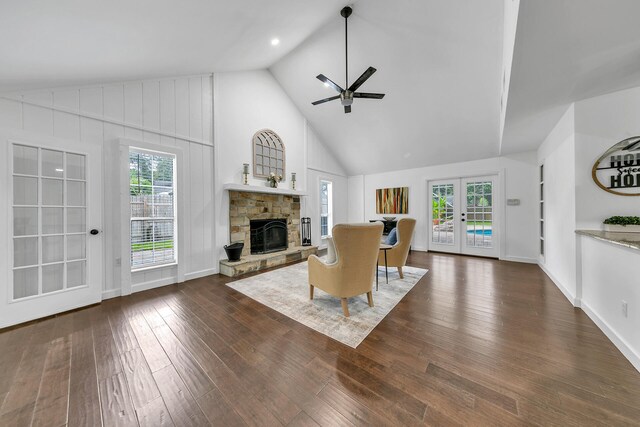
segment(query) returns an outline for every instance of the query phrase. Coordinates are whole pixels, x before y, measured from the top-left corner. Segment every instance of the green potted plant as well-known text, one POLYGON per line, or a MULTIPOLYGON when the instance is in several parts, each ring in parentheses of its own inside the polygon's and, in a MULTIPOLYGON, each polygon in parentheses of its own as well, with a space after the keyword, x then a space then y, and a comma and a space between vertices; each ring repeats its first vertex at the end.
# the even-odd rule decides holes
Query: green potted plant
POLYGON ((603 221, 605 231, 614 232, 640 232, 640 217, 636 216, 613 216, 608 218, 603 221))

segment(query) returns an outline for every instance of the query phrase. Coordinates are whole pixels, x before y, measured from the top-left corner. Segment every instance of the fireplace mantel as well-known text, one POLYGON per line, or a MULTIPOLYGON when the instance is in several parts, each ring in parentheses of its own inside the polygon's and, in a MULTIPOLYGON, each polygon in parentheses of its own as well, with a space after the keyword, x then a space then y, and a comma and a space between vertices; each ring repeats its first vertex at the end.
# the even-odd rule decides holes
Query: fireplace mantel
POLYGON ((286 188, 274 188, 263 186, 259 186, 247 185, 232 183, 224 184, 223 189, 227 191, 249 192, 258 193, 299 196, 303 197, 308 195, 307 191, 302 191, 294 190, 286 188))

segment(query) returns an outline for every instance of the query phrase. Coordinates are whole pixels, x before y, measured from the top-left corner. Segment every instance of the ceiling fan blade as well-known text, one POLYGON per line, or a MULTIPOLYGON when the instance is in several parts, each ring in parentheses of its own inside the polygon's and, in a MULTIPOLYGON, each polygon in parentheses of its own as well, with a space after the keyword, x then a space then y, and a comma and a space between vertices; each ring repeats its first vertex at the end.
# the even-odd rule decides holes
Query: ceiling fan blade
POLYGON ((340 95, 336 95, 336 96, 331 97, 312 102, 312 105, 316 105, 324 103, 330 101, 335 100, 340 98, 340 95))
POLYGON ((351 107, 350 105, 346 105, 345 107, 344 105, 344 109, 345 113, 350 113, 351 111, 351 107))
POLYGON ((374 93, 364 93, 356 92, 352 94, 354 98, 359 98, 378 99, 382 99, 385 95, 386 94, 374 93))
POLYGON ((374 67, 369 67, 348 89, 348 90, 353 92, 359 88, 366 80, 370 78, 372 74, 373 74, 377 71, 374 67))
POLYGON ((332 87, 337 91, 341 93, 344 91, 341 87, 331 80, 322 74, 318 74, 317 79, 318 79, 324 83, 332 87))

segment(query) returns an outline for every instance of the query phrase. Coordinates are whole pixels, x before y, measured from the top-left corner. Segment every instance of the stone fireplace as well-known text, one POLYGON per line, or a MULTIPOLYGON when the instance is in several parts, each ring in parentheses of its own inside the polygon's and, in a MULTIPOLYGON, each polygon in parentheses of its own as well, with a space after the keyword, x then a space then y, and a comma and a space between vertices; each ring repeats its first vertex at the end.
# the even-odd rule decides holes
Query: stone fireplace
POLYGON ((225 259, 220 261, 220 273, 227 276, 234 277, 250 272, 257 271, 301 260, 307 259, 309 255, 317 253, 317 246, 301 246, 301 213, 300 198, 307 194, 302 191, 267 188, 226 183, 225 188, 229 194, 230 242, 244 242, 241 260, 232 262, 225 259))
POLYGON ((244 242, 243 257, 252 254, 251 243, 251 220, 280 220, 286 222, 287 243, 288 247, 300 246, 300 196, 283 194, 270 194, 253 192, 229 191, 230 242, 244 242))

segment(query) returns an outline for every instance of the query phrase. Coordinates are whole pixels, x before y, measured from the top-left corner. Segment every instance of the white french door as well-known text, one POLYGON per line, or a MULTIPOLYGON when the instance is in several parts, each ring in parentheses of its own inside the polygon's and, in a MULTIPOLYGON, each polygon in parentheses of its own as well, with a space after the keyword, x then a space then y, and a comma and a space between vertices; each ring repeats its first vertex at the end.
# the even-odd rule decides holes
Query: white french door
POLYGON ((499 225, 499 219, 496 204, 498 199, 497 176, 481 176, 477 177, 430 181, 428 187, 430 204, 429 205, 429 250, 435 251, 492 257, 499 257, 499 241, 498 237, 499 225))
POLYGON ((102 291, 102 180, 101 147, 90 144, 44 137, 18 135, 2 135, 2 142, 6 144, 7 185, 8 201, 6 215, 8 220, 6 269, 8 276, 0 285, 0 328, 99 302, 102 291))

